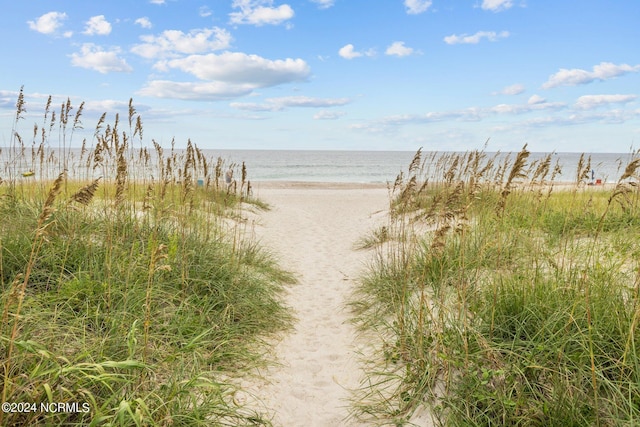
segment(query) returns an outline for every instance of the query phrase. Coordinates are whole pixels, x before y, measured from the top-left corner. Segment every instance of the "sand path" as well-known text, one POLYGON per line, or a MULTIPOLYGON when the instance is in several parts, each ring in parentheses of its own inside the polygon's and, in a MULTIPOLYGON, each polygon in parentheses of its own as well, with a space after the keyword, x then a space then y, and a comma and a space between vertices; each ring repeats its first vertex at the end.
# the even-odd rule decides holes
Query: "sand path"
POLYGON ((265 247, 271 248, 284 268, 295 273, 299 283, 290 287, 285 301, 294 311, 297 318, 295 329, 275 345, 274 352, 281 366, 270 368, 264 373, 265 383, 258 385, 254 392, 272 414, 274 426, 358 426, 356 421, 348 419, 351 390, 358 388, 362 373, 357 362, 355 329, 348 322, 349 314, 345 304, 356 279, 363 269, 368 253, 352 249, 355 242, 384 218, 384 210, 388 206, 387 191, 383 186, 333 185, 329 186, 266 184, 255 189, 256 196, 270 204, 271 210, 262 214, 255 232, 265 247))

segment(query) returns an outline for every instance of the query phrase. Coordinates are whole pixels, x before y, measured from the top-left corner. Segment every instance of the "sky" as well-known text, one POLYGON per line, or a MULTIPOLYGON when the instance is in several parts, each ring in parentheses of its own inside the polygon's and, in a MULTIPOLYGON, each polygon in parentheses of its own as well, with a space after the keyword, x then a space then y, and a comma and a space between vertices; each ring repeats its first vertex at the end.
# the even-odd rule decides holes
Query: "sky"
POLYGON ((634 0, 218 0, 82 0, 3 1, 0 23, 0 147, 10 144, 18 94, 22 86, 27 109, 16 128, 27 142, 35 124, 43 122, 44 106, 49 95, 57 107, 69 99, 75 109, 84 101, 82 125, 89 136, 103 112, 111 122, 117 113, 126 118, 130 98, 143 121, 145 142, 182 147, 191 139, 199 148, 234 149, 424 150, 437 151, 465 151, 487 147, 488 151, 517 151, 526 143, 530 151, 585 152, 627 152, 640 146, 640 1, 634 0))

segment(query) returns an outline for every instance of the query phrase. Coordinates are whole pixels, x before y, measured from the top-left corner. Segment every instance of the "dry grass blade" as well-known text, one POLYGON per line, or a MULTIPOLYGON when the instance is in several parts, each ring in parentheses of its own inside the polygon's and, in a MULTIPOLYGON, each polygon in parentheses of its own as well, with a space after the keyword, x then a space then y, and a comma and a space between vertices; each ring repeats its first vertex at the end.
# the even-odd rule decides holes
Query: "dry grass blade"
POLYGON ((133 98, 130 98, 128 106, 128 115, 129 127, 132 128, 133 124, 133 118, 135 115, 136 114, 136 110, 134 106, 133 105, 133 98))
POLYGON ((23 115, 26 111, 25 105, 26 103, 24 99, 24 87, 23 85, 20 89, 18 97, 16 104, 16 123, 20 118, 24 118, 23 115))
POLYGON ((99 177, 89 184, 83 187, 71 196, 71 200, 72 200, 86 206, 90 203, 94 196, 99 184, 101 177, 99 177))
POLYGON ((501 198, 498 204, 498 208, 497 212, 500 216, 504 211, 506 203, 506 199, 511 192, 512 185, 515 180, 526 177, 525 170, 530 152, 527 149, 527 145, 526 143, 518 154, 509 174, 509 175, 501 193, 501 198))
POLYGON ((421 164, 421 161, 422 147, 420 147, 415 154, 410 164, 409 169, 409 173, 411 174, 417 172, 421 164))
POLYGON ((619 181, 623 181, 624 180, 635 176, 636 171, 640 165, 640 158, 637 158, 632 161, 627 165, 623 174, 619 180, 619 181))
POLYGON ((82 114, 85 103, 83 100, 78 108, 78 109, 75 115, 73 125, 73 129, 83 129, 82 124, 80 118, 82 114))
POLYGON ((54 182, 52 187, 49 192, 38 220, 38 231, 40 231, 45 222, 48 220, 54 211, 54 207, 53 207, 55 200, 60 193, 62 188, 63 183, 66 178, 66 169, 62 171, 54 182))
POLYGON ((124 200, 124 195, 127 179, 127 173, 128 169, 126 160, 124 154, 127 142, 125 138, 123 143, 118 146, 116 137, 117 153, 116 187, 115 201, 114 202, 115 206, 120 206, 124 200))
POLYGON ((576 178, 576 183, 579 184, 585 180, 589 179, 589 173, 591 169, 591 156, 588 157, 585 164, 584 156, 584 152, 580 157, 578 164, 576 178))
POLYGON ((526 176, 524 172, 528 158, 530 153, 527 149, 527 144, 525 144, 521 151, 518 154, 508 177, 507 182, 505 187, 509 188, 513 181, 517 179, 522 178, 526 176))

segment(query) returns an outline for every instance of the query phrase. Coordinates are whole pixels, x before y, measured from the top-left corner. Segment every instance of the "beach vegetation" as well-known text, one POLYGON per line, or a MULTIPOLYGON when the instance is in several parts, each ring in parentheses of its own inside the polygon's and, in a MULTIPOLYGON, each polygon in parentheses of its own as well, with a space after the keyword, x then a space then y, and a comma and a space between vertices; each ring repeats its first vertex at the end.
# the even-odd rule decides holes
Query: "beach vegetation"
POLYGON ((0 386, 2 403, 32 403, 35 410, 17 409, 0 412, 0 426, 31 425, 158 426, 271 425, 268 417, 245 405, 233 378, 237 373, 264 363, 265 341, 270 335, 288 328, 293 320, 279 298, 284 284, 293 280, 250 235, 245 212, 267 208, 253 199, 245 165, 229 165, 221 158, 210 159, 189 140, 182 150, 143 140, 143 122, 130 101, 128 117, 121 119, 117 113, 109 124, 105 114, 99 119, 92 138, 79 141, 83 104, 75 108, 68 100, 58 111, 47 101, 43 122, 34 126, 32 141, 20 135, 26 109, 21 91, 10 145, 0 153, 0 282, 0 386), (227 184, 222 177, 231 168, 237 178, 227 184))
POLYGON ((357 400, 355 414, 375 424, 411 425, 423 410, 431 413, 439 426, 479 426, 502 425, 527 426, 631 426, 640 423, 640 246, 639 200, 640 160, 633 151, 617 182, 595 187, 589 180, 590 159, 583 155, 573 171, 562 170, 551 154, 531 163, 526 145, 519 153, 490 155, 482 151, 423 155, 419 150, 408 170, 391 185, 386 239, 369 239, 372 261, 351 303, 357 324, 369 334, 374 333, 377 341, 368 357, 367 377, 357 400))

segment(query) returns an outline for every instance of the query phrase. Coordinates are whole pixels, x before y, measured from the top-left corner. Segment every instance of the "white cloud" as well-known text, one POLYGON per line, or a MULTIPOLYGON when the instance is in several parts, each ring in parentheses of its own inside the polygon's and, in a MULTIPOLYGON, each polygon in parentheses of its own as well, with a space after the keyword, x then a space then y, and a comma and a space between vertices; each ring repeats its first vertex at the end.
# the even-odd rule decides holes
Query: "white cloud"
POLYGON ((295 81, 303 81, 310 75, 310 67, 301 59, 270 60, 259 56, 236 52, 225 52, 221 54, 193 55, 184 58, 171 60, 166 63, 167 67, 182 70, 203 80, 222 81, 238 84, 249 84, 255 87, 267 87, 295 81))
POLYGON ((238 24, 249 24, 259 26, 266 24, 277 25, 282 23, 294 17, 294 11, 289 5, 285 4, 275 7, 273 5, 273 0, 233 0, 232 7, 241 11, 229 13, 231 23, 238 24))
POLYGON ((256 112, 275 111, 279 111, 283 109, 275 105, 255 103, 245 103, 235 102, 230 104, 231 107, 241 110, 248 111, 256 112))
POLYGON ((497 12, 511 8, 513 5, 513 0, 483 0, 481 7, 484 10, 490 10, 494 12, 497 12))
POLYGON ((208 17, 212 15, 213 13, 209 7, 207 6, 202 6, 199 8, 199 12, 198 12, 200 17, 208 17))
POLYGON ((47 35, 55 34, 58 29, 63 26, 63 22, 67 17, 66 13, 57 12, 53 11, 45 14, 39 17, 34 21, 27 21, 30 29, 38 32, 44 34, 49 34, 47 35))
POLYGON ((533 94, 529 99, 527 103, 530 105, 542 104, 546 102, 546 99, 536 94, 533 94))
MULTIPOLYGON (((99 113, 108 112, 111 114, 117 112, 128 112, 129 103, 125 101, 113 100, 106 99, 102 100, 87 101, 84 106, 85 113, 89 111, 99 113)), ((151 110, 151 107, 147 105, 143 105, 136 103, 135 107, 137 112, 140 113, 151 110)))
POLYGON ((487 111, 477 107, 470 107, 465 109, 448 111, 430 112, 419 114, 404 114, 387 116, 369 123, 352 125, 351 128, 376 132, 385 132, 391 127, 413 124, 424 124, 447 121, 478 121, 487 115, 487 111))
POLYGON ((351 59, 362 56, 362 54, 355 51, 354 45, 352 44, 348 44, 343 47, 338 52, 340 56, 346 59, 351 59))
POLYGON ((208 52, 228 48, 232 39, 230 33, 226 30, 215 27, 206 29, 195 29, 186 34, 178 30, 168 30, 164 31, 159 35, 146 35, 139 37, 144 43, 134 46, 131 50, 132 52, 149 59, 169 57, 174 57, 180 54, 192 54, 208 52))
POLYGON ((139 93, 146 96, 151 96, 182 99, 205 100, 215 100, 230 99, 250 94, 256 89, 275 86, 296 81, 303 81, 307 79, 310 73, 310 69, 306 62, 300 59, 271 60, 258 56, 235 52, 225 52, 220 54, 193 55, 184 58, 162 61, 156 68, 162 70, 177 69, 203 80, 202 82, 178 82, 163 80, 155 80, 148 83, 139 93))
POLYGON ((505 38, 510 36, 509 31, 503 31, 499 33, 492 31, 480 31, 472 35, 463 34, 459 35, 453 35, 444 37, 444 41, 448 44, 477 44, 484 38, 492 42, 494 42, 501 38, 505 38))
POLYGON ((392 55, 400 57, 408 56, 414 53, 414 48, 406 47, 402 41, 398 41, 393 43, 386 49, 385 54, 388 55, 392 55))
POLYGON ((495 95, 499 94, 504 95, 517 95, 523 93, 525 90, 525 86, 521 84, 515 84, 508 86, 504 87, 501 91, 492 93, 495 95))
POLYGON ((231 99, 246 95, 252 92, 254 86, 250 84, 232 84, 218 81, 208 82, 178 82, 163 80, 155 80, 150 82, 137 93, 142 96, 148 96, 162 98, 180 99, 187 100, 204 100, 211 101, 231 99))
POLYGON ((618 109, 604 112, 590 113, 572 113, 568 115, 560 116, 549 116, 529 119, 517 125, 520 127, 533 127, 538 128, 550 126, 570 126, 588 123, 619 124, 640 118, 640 109, 636 110, 622 110, 618 109))
POLYGON ((352 101, 348 98, 316 98, 304 96, 292 96, 288 97, 284 97, 267 99, 268 102, 272 102, 287 107, 307 107, 314 108, 325 107, 344 106, 352 101))
POLYGON ((526 104, 500 104, 490 108, 488 111, 492 113, 501 114, 524 114, 535 111, 548 110, 558 110, 566 108, 566 104, 561 102, 547 102, 547 100, 537 95, 532 95, 528 100, 526 104))
POLYGON ((580 109, 591 109, 610 104, 625 104, 633 101, 637 99, 637 95, 632 95, 612 94, 610 95, 585 95, 578 98, 575 105, 575 108, 580 109))
POLYGON ((231 106, 238 109, 252 111, 281 111, 289 107, 323 108, 343 106, 351 102, 350 98, 316 98, 304 96, 290 96, 290 97, 268 98, 263 104, 253 103, 232 103, 231 106))
POLYGON ((325 9, 329 8, 333 6, 335 2, 335 0, 310 0, 314 3, 318 4, 318 7, 321 9, 325 9))
POLYGON ((640 72, 640 65, 633 66, 626 64, 621 64, 617 65, 609 62, 603 62, 594 66, 591 72, 583 69, 561 69, 550 77, 541 87, 545 89, 548 89, 560 86, 572 86, 590 83, 597 80, 601 81, 606 80, 630 73, 635 72, 640 72))
POLYGON ((165 4, 165 0, 150 0, 148 1, 152 4, 165 4))
POLYGON ((90 18, 85 24, 85 30, 82 34, 91 35, 107 35, 111 33, 112 27, 110 23, 105 19, 104 15, 98 15, 90 18))
POLYGON ((419 14, 427 11, 432 4, 432 0, 404 0, 404 4, 407 9, 407 14, 419 14))
POLYGON ((118 57, 120 50, 119 48, 114 48, 108 51, 103 50, 102 48, 91 43, 86 43, 82 45, 80 53, 74 53, 70 55, 72 64, 75 66, 94 70, 104 74, 110 72, 131 72, 132 68, 127 64, 125 60, 118 57))
POLYGON ((471 122, 480 121, 488 117, 504 115, 522 115, 542 111, 557 111, 566 109, 567 105, 561 102, 548 102, 537 95, 532 95, 526 104, 499 104, 492 107, 469 107, 461 109, 445 111, 432 111, 421 114, 411 114, 393 115, 363 123, 352 125, 351 128, 376 133, 384 133, 392 131, 395 128, 406 125, 427 124, 442 122, 471 122))
POLYGON ((149 29, 152 28, 152 24, 150 20, 146 17, 142 17, 135 20, 135 24, 139 25, 143 28, 149 29))
POLYGON ((336 120, 344 116, 347 113, 340 111, 334 111, 322 110, 315 114, 314 113, 313 119, 318 120, 336 120))
POLYGON ((346 59, 353 59, 358 57, 367 56, 374 56, 375 52, 372 48, 364 52, 356 52, 353 44, 347 44, 340 49, 338 53, 342 57, 346 59))

